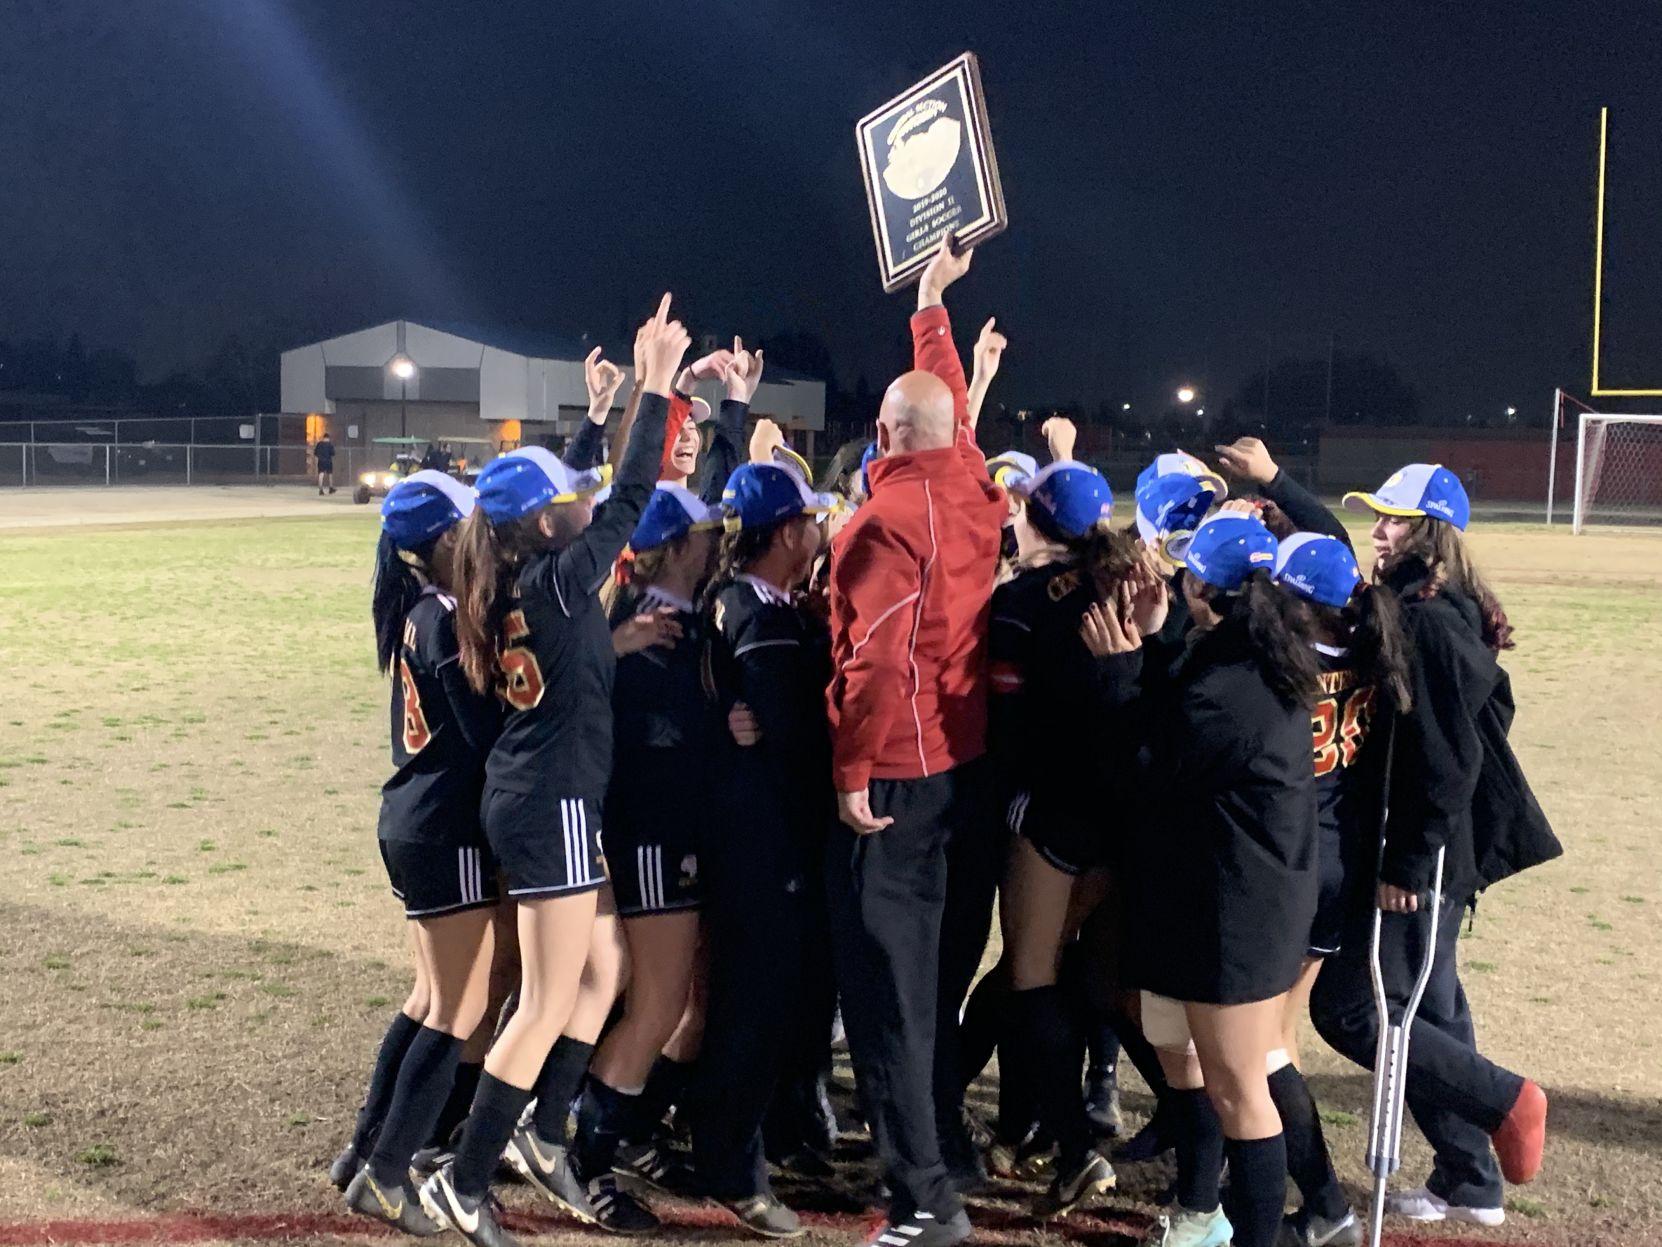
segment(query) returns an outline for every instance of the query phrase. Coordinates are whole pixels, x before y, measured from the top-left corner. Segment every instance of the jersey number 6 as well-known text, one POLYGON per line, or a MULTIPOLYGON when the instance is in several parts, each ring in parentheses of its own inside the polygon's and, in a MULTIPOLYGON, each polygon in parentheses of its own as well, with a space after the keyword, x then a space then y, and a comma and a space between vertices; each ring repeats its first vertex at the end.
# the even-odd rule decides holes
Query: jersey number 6
POLYGON ((505 638, 509 644, 500 653, 498 663, 505 679, 501 693, 506 702, 516 710, 528 711, 540 704, 544 691, 544 679, 534 652, 527 647, 513 644, 528 637, 530 632, 523 610, 513 610, 507 616, 505 622, 505 638))

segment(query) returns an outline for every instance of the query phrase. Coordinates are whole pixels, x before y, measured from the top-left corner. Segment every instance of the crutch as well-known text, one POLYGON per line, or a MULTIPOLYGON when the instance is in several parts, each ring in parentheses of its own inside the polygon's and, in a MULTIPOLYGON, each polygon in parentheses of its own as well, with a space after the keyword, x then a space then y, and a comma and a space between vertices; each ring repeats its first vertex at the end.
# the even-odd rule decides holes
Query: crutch
POLYGON ((1405 1093, 1411 1027, 1427 985, 1436 953, 1444 863, 1444 849, 1438 848, 1429 897, 1429 930, 1422 964, 1408 1000, 1398 1020, 1392 1023, 1379 952, 1383 912, 1374 904, 1370 950, 1370 971, 1379 1027, 1374 1067, 1373 1094, 1367 1162, 1374 1183, 1370 1215, 1370 1247, 1380 1247, 1388 1179, 1399 1170, 1405 1093))

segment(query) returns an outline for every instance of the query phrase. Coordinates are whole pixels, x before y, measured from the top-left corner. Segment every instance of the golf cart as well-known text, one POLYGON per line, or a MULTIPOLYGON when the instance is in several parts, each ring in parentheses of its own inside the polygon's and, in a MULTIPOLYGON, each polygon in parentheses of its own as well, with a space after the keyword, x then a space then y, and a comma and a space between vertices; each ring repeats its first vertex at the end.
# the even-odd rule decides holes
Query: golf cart
POLYGON ((372 444, 390 447, 390 462, 388 468, 368 470, 360 474, 354 494, 354 502, 367 505, 372 498, 383 497, 396 484, 423 467, 429 453, 441 447, 448 459, 445 470, 460 481, 471 485, 496 443, 490 439, 463 437, 428 438, 404 436, 374 438, 372 444), (449 457, 455 447, 480 447, 479 451, 459 458, 449 457))

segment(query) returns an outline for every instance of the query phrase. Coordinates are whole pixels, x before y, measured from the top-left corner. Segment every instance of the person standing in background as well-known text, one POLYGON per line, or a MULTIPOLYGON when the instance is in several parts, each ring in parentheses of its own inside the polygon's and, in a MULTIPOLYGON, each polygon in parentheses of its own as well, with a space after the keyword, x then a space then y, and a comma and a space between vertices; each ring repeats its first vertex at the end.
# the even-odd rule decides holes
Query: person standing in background
POLYGON ((327 493, 333 495, 336 491, 333 478, 335 447, 329 433, 326 429, 313 447, 313 454, 316 464, 319 496, 327 493))

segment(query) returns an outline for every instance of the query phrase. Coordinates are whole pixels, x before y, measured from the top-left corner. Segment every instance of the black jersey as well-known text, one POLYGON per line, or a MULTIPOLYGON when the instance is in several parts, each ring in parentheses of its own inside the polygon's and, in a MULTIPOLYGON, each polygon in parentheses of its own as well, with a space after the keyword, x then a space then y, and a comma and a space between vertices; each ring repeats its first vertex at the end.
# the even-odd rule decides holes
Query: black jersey
MULTIPOLYGON (((743 803, 761 820, 785 820, 796 847, 806 847, 803 837, 821 831, 832 808, 829 732, 825 696, 830 674, 830 639, 822 623, 773 587, 749 577, 741 577, 718 594, 709 647, 709 679, 721 715, 739 700, 750 706, 760 726, 761 743, 747 748, 733 746, 722 777, 729 797, 743 803)), ((717 737, 732 745, 725 729, 717 737)))
POLYGON ((653 489, 662 446, 667 402, 661 395, 645 394, 609 501, 600 506, 588 528, 562 550, 544 552, 521 566, 513 584, 498 657, 500 695, 507 707, 502 729, 487 762, 487 784, 511 792, 599 802, 604 798, 612 765, 613 718, 612 699, 616 665, 608 619, 597 595, 632 532, 653 489))
POLYGON ((638 613, 670 607, 683 634, 673 646, 652 646, 618 659, 613 698, 616 779, 627 782, 628 763, 644 751, 675 750, 679 765, 701 768, 700 752, 708 746, 718 716, 703 684, 701 659, 704 643, 705 620, 689 603, 675 602, 649 588, 642 595, 625 594, 611 615, 612 628, 638 613))
POLYGON ((1032 795, 1023 819, 1094 821, 1101 820, 1104 783, 1112 784, 1134 760, 1121 712, 1136 694, 1141 660, 1140 652, 1100 659, 1090 653, 1080 635, 1081 618, 1094 599, 1086 576, 1074 561, 1058 561, 1023 569, 995 589, 992 600, 989 647, 992 694, 989 725, 990 752, 1006 794, 1025 791, 1032 795))
MULTIPOLYGON (((1314 767, 1322 826, 1347 834, 1357 826, 1358 817, 1374 803, 1368 800, 1367 785, 1377 784, 1377 775, 1364 764, 1375 719, 1377 688, 1360 677, 1346 649, 1320 645, 1316 646, 1321 669, 1321 695, 1312 710, 1314 767)), ((1369 837, 1377 835, 1378 827, 1370 824, 1363 834, 1369 837)))
POLYGON ((474 693, 461 672, 454 626, 454 600, 429 587, 408 613, 395 669, 391 700, 391 750, 396 772, 383 788, 378 833, 381 840, 420 841, 440 845, 468 845, 481 841, 478 814, 485 762, 500 726, 500 712, 493 699, 474 693))

